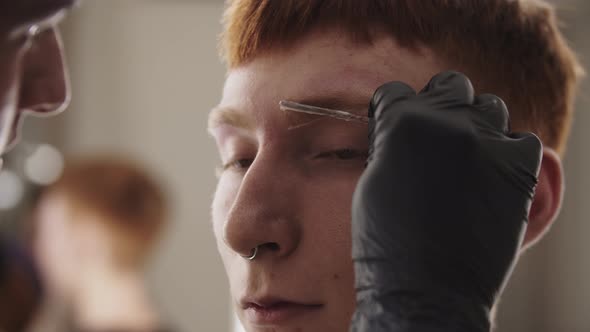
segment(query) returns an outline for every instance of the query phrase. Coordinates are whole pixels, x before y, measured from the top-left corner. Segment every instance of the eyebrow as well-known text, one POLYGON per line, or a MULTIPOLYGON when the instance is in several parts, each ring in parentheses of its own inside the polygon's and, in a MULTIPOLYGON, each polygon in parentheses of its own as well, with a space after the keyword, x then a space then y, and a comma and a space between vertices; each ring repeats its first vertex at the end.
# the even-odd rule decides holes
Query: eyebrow
POLYGON ((227 125, 238 128, 250 130, 254 129, 255 125, 253 119, 245 113, 241 112, 234 108, 228 107, 216 107, 211 110, 208 119, 208 131, 222 125, 227 125))
POLYGON ((364 123, 369 123, 369 118, 365 116, 355 114, 350 112, 329 108, 325 108, 303 104, 285 100, 281 100, 279 104, 280 109, 284 111, 291 111, 300 113, 304 113, 316 115, 328 116, 347 121, 352 121, 364 123))
MULTIPOLYGON (((308 105, 325 108, 337 109, 359 115, 367 116, 370 97, 360 95, 360 94, 339 94, 333 95, 316 96, 300 99, 295 98, 289 99, 298 103, 308 105)), ((255 128, 256 124, 252 117, 231 107, 216 107, 211 110, 208 120, 208 130, 210 131, 215 128, 222 125, 227 125, 241 129, 252 130, 255 128)), ((322 115, 317 115, 293 112, 289 112, 289 118, 290 122, 299 123, 303 123, 323 117, 322 115)), ((280 112, 279 102, 277 100, 276 111, 280 112)))
POLYGON ((316 96, 299 100, 300 99, 286 99, 302 104, 324 108, 342 110, 353 114, 366 116, 368 110, 370 97, 363 96, 356 94, 351 94, 349 95, 321 96, 316 96))

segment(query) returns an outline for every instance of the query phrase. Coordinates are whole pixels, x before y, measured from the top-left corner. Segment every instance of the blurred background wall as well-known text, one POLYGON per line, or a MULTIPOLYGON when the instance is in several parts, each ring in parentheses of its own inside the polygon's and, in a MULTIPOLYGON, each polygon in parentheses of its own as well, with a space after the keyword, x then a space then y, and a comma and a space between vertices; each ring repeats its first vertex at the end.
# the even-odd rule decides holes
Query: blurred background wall
MULTIPOLYGON (((88 0, 70 16, 63 27, 71 69, 74 100, 68 111, 56 118, 28 120, 25 130, 25 147, 47 140, 67 155, 91 154, 113 152, 138 159, 159 174, 167 187, 173 204, 173 224, 152 265, 150 279, 153 291, 167 319, 180 331, 230 331, 232 325, 225 274, 217 255, 209 220, 209 206, 215 185, 214 169, 218 159, 214 146, 205 129, 208 110, 219 100, 224 77, 224 68, 217 56, 216 44, 223 4, 221 0, 88 0)), ((590 87, 586 81, 582 86, 569 149, 565 161, 567 190, 561 216, 547 237, 522 258, 503 298, 498 317, 498 331, 545 332, 565 331, 574 332, 590 331, 590 317, 587 312, 590 301, 590 240, 590 210, 588 197, 590 160, 588 151, 590 119, 588 112, 590 87)), ((590 6, 589 1, 557 1, 566 33, 585 64, 589 63, 590 45, 588 41, 590 6)), ((14 153, 23 153, 22 147, 14 153)))
POLYGON ((29 144, 48 140, 60 148, 65 155, 92 155, 98 153, 114 153, 131 157, 143 163, 161 177, 168 190, 173 207, 173 223, 154 260, 150 273, 151 285, 167 320, 180 331, 230 331, 229 295, 224 271, 217 253, 209 217, 209 208, 216 182, 214 170, 218 163, 217 151, 206 131, 208 111, 219 101, 225 70, 217 55, 217 38, 222 10, 222 1, 204 1, 86 0, 80 8, 75 10, 62 27, 71 71, 73 100, 68 110, 56 118, 28 120, 25 139, 29 144))

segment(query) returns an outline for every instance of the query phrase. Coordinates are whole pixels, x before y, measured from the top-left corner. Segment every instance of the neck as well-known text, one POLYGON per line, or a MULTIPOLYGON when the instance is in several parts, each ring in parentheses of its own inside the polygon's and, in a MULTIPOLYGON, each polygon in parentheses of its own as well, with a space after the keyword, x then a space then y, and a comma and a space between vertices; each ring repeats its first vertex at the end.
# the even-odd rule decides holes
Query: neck
POLYGON ((86 275, 72 299, 72 303, 74 307, 73 315, 75 324, 84 331, 102 331, 111 330, 142 331, 155 330, 159 322, 156 311, 152 306, 142 277, 138 272, 125 272, 109 269, 91 269, 86 275))

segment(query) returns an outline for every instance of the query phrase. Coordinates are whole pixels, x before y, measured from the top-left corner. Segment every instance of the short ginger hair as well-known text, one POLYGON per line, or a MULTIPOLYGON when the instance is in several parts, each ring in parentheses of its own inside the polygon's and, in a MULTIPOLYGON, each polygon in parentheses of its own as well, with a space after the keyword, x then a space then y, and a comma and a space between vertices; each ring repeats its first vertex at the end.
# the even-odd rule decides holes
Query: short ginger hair
POLYGON ((221 53, 230 70, 245 64, 263 53, 279 49, 286 49, 309 34, 313 29, 335 27, 341 29, 354 41, 362 45, 370 45, 375 38, 384 34, 391 37, 402 47, 417 51, 421 46, 431 49, 449 68, 463 72, 472 80, 477 93, 494 93, 505 101, 510 112, 512 129, 516 131, 532 131, 540 137, 544 145, 552 148, 563 156, 569 132, 579 78, 583 75, 583 70, 574 53, 559 30, 555 10, 550 4, 540 0, 432 0, 426 1, 402 0, 229 0, 223 18, 224 27, 220 43, 221 53))
POLYGON ((101 159, 97 158, 75 161, 67 164, 61 177, 53 184, 43 189, 41 198, 55 194, 65 198, 71 218, 70 223, 74 224, 86 219, 81 217, 89 215, 98 217, 90 220, 98 222, 107 229, 113 240, 116 263, 123 267, 136 267, 142 264, 162 232, 167 220, 167 204, 164 192, 159 185, 148 173, 132 162, 107 158, 101 159))

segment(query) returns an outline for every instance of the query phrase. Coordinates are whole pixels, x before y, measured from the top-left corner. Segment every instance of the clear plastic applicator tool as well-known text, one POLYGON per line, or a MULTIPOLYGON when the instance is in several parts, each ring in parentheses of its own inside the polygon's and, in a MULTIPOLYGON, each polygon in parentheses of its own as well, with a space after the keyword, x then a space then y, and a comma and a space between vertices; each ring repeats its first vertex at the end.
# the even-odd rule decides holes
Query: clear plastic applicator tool
POLYGON ((283 100, 279 102, 280 109, 284 111, 292 111, 297 112, 331 117, 346 121, 351 121, 363 123, 368 123, 369 119, 368 117, 355 114, 345 111, 326 108, 308 105, 290 101, 283 100))

